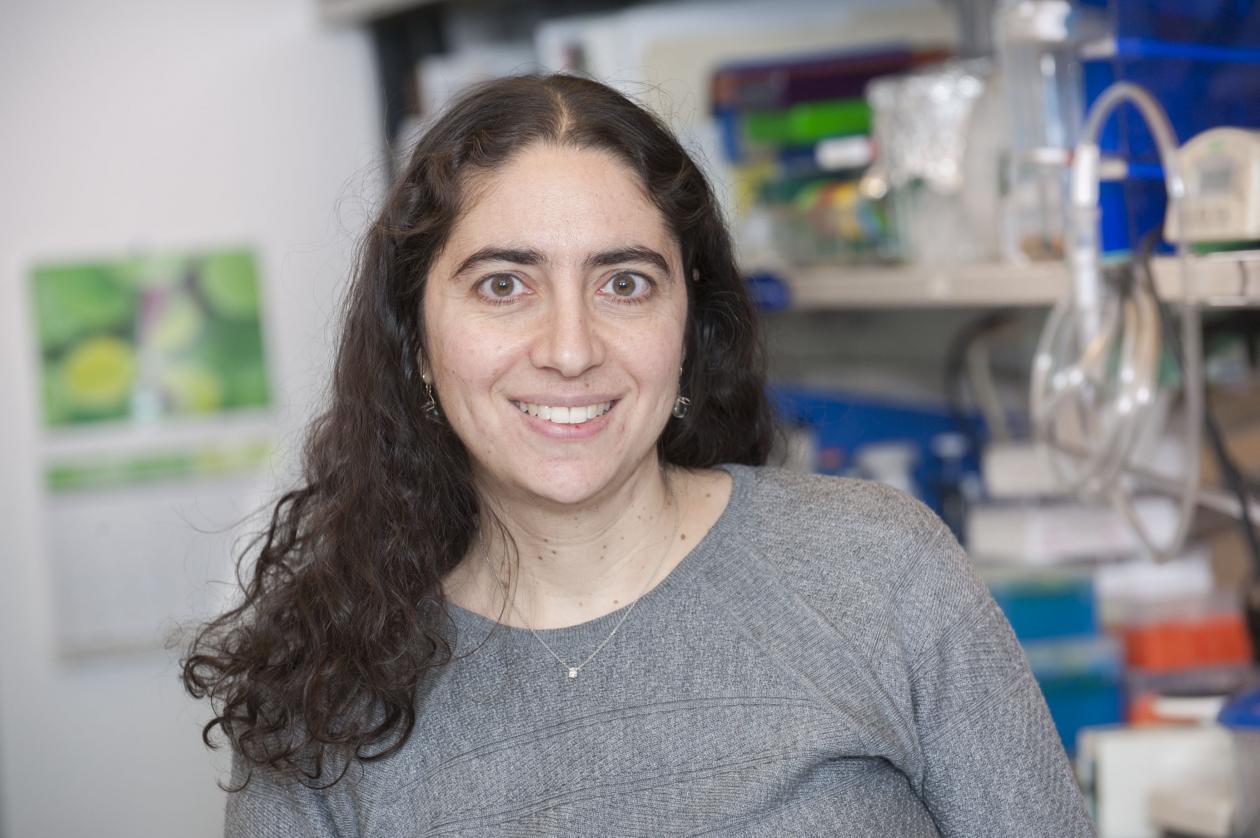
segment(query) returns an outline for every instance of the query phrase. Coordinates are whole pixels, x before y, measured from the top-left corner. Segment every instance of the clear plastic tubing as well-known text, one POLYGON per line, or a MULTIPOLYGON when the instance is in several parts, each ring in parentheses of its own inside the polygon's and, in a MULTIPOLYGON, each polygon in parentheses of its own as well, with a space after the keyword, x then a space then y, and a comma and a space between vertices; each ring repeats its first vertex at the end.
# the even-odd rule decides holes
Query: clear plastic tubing
MULTIPOLYGON (((1185 186, 1177 153, 1179 147, 1167 115, 1152 96, 1136 85, 1120 81, 1105 90, 1090 109, 1071 163, 1071 240, 1068 254, 1074 277, 1071 298, 1057 306, 1047 323, 1034 365, 1032 402, 1034 426, 1054 446, 1053 424, 1059 401, 1067 394, 1055 390, 1053 370, 1070 370, 1068 380, 1085 385, 1079 372, 1087 366, 1089 359, 1108 354, 1111 337, 1116 333, 1104 311, 1099 249, 1099 136, 1107 118, 1122 104, 1134 105, 1149 127, 1160 156, 1170 211, 1177 214, 1181 229, 1187 229, 1184 223, 1185 186), (1074 348, 1061 339, 1064 329, 1075 330, 1074 348), (1077 352, 1077 359, 1067 363, 1055 353, 1077 352)), ((1163 560, 1178 554, 1191 527, 1199 491, 1199 456, 1203 419, 1203 373, 1199 316, 1185 243, 1178 242, 1177 253, 1181 290, 1181 316, 1185 418, 1183 474, 1178 484, 1179 517, 1171 539, 1158 545, 1133 508, 1132 493, 1118 476, 1129 464, 1104 445, 1076 455, 1082 460, 1078 485, 1097 477, 1155 558, 1163 560)), ((1109 427, 1123 439, 1137 433, 1143 419, 1131 404, 1092 406, 1105 418, 1087 423, 1091 427, 1109 427)), ((1141 341, 1125 340, 1120 346, 1122 368, 1150 368, 1150 348, 1141 341), (1131 357, 1141 351, 1145 360, 1131 357)), ((1152 324, 1147 300, 1146 328, 1158 330, 1157 319, 1152 324)), ((1134 382, 1153 390, 1157 382, 1134 382)), ((1130 316, 1139 309, 1132 306, 1121 316, 1130 316)), ((1132 399, 1124 387, 1120 399, 1132 399)), ((1076 404, 1086 404, 1090 399, 1083 397, 1076 404)))

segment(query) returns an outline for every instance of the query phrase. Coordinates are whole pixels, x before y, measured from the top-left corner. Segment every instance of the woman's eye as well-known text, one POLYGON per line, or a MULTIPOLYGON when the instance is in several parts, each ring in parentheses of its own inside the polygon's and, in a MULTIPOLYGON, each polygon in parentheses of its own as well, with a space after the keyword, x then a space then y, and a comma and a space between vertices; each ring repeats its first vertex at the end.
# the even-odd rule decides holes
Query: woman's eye
POLYGON ((507 301, 520 294, 516 293, 524 286, 518 277, 512 275, 502 274, 488 277, 479 284, 479 290, 482 296, 489 298, 493 301, 507 301))
POLYGON ((635 301, 645 298, 651 291, 651 281, 639 274, 627 272, 622 272, 612 277, 604 287, 613 296, 629 301, 635 301))

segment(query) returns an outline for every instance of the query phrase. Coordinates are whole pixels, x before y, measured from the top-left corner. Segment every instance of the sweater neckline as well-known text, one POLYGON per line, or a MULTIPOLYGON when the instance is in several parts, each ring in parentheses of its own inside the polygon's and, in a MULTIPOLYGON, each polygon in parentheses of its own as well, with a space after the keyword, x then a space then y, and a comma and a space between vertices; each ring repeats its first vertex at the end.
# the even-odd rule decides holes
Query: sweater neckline
MULTIPOLYGON (((637 601, 636 611, 644 613, 700 572, 716 553, 720 552, 720 545, 745 517, 743 510, 753 487, 753 467, 734 463, 715 465, 729 474, 732 480, 731 492, 724 509, 710 528, 662 580, 639 598, 616 610, 584 622, 568 626, 534 630, 539 636, 560 641, 568 639, 579 640, 586 636, 605 635, 637 601)), ((476 635, 493 630, 510 637, 531 635, 531 629, 500 623, 447 600, 447 613, 458 629, 472 629, 476 635)))

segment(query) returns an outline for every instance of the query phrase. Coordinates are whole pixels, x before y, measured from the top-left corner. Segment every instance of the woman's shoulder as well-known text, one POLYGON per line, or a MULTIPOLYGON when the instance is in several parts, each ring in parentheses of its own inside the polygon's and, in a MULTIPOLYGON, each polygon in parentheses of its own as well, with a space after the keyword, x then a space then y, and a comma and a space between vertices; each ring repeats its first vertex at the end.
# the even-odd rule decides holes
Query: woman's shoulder
POLYGON ((912 658, 946 632, 949 625, 984 611, 991 602, 968 557, 945 523, 925 504, 901 490, 869 480, 798 473, 782 469, 744 466, 735 475, 737 487, 744 483, 746 520, 739 522, 740 543, 768 577, 792 592, 793 599, 825 617, 829 624, 848 627, 846 636, 871 655, 889 638, 905 647, 903 658, 912 658))
POLYGON ((737 541, 748 554, 819 609, 852 608, 871 615, 904 603, 919 603, 938 594, 956 596, 973 603, 979 595, 975 572, 965 552, 939 516, 919 500, 893 487, 863 479, 799 473, 776 467, 742 467, 734 473, 736 493, 741 499, 737 541))
POLYGON ((865 479, 805 473, 772 466, 737 466, 732 468, 737 490, 742 489, 745 530, 765 533, 768 538, 827 543, 833 547, 844 545, 882 548, 881 552, 915 551, 937 543, 950 534, 937 514, 915 497, 888 485, 865 479))

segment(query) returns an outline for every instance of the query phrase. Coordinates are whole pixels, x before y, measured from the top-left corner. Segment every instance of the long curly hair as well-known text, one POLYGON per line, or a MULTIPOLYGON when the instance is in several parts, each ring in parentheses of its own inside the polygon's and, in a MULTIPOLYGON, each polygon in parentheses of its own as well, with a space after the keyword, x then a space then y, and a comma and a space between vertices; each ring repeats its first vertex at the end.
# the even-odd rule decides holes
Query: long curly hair
POLYGON ((335 783, 353 760, 374 760, 398 750, 415 727, 417 692, 428 670, 450 662, 453 646, 444 631, 441 580, 462 560, 480 526, 490 523, 473 484, 469 454, 448 424, 428 416, 419 360, 426 346, 422 299, 428 270, 459 217, 468 176, 494 170, 535 142, 610 152, 637 174, 681 247, 689 300, 683 389, 692 402, 685 421, 669 422, 656 445, 661 462, 690 469, 725 463, 764 464, 777 432, 766 396, 764 351, 756 311, 737 269, 720 209, 703 174, 661 121, 621 94, 595 81, 561 74, 501 78, 469 89, 425 132, 366 235, 347 297, 327 409, 308 427, 299 485, 278 497, 266 526, 238 556, 242 603, 199 628, 182 663, 182 684, 196 699, 209 698, 215 715, 203 728, 204 743, 215 748, 217 728, 247 765, 266 766, 319 779, 330 764, 341 764, 335 783))

